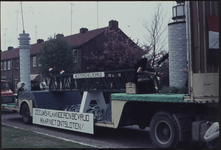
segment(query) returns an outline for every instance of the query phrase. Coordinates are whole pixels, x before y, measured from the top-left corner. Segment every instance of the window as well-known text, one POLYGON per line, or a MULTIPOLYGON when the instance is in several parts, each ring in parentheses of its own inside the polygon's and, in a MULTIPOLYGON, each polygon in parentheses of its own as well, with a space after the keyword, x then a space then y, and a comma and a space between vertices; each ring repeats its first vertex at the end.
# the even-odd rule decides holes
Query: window
POLYGON ((1 89, 8 90, 10 89, 9 86, 8 82, 1 82, 1 89))
POLYGON ((38 64, 39 68, 41 66, 43 65, 41 65, 39 59, 40 61, 40 57, 38 57, 38 64))
POLYGON ((8 64, 8 70, 10 70, 10 63, 11 61, 9 59, 8 64))
POLYGON ((33 67, 36 67, 36 56, 34 56, 33 59, 33 67))
POLYGON ((79 50, 75 49, 73 51, 74 58, 74 62, 77 63, 78 61, 78 51, 79 50))
POLYGON ((4 61, 4 70, 6 70, 6 61, 4 61))
POLYGON ((16 69, 19 69, 19 59, 16 59, 16 69))
POLYGON ((177 2, 177 6, 175 6, 171 9, 173 9, 172 14, 173 15, 172 18, 173 20, 180 21, 178 20, 182 21, 179 19, 183 19, 181 20, 185 21, 185 4, 182 2, 177 2))

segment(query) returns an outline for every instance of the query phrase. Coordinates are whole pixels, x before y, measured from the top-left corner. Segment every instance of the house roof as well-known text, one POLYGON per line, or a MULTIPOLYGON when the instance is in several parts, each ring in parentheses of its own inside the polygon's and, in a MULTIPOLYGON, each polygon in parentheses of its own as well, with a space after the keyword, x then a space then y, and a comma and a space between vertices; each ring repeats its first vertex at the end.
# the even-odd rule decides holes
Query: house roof
POLYGON ((67 36, 65 37, 68 42, 69 42, 72 47, 76 47, 80 46, 94 38, 99 35, 105 31, 105 29, 107 29, 110 27, 105 27, 103 28, 97 29, 89 31, 84 32, 86 33, 81 34, 81 33, 69 36, 67 36))
MULTIPOLYGON (((69 43, 70 43, 71 47, 78 47, 89 41, 97 36, 101 34, 106 30, 104 29, 108 29, 110 27, 106 27, 102 28, 93 30, 87 31, 84 33, 83 34, 81 33, 76 34, 64 37, 69 43)), ((17 58, 19 57, 19 48, 15 48, 10 50, 1 52, 1 60, 5 60, 17 58)), ((46 42, 48 41, 46 41, 39 44, 37 43, 31 45, 30 51, 30 55, 34 55, 35 54, 40 53, 40 49, 42 44, 46 42)))

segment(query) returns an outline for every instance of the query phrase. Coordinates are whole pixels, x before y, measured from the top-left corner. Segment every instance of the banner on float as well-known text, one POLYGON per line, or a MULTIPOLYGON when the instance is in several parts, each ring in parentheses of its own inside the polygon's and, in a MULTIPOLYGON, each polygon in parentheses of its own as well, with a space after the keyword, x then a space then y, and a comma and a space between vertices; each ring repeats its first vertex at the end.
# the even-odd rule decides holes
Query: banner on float
POLYGON ((64 129, 81 132, 85 133, 94 134, 94 121, 93 114, 89 113, 83 113, 67 111, 52 110, 48 109, 33 108, 33 123, 36 124, 52 127, 64 129))

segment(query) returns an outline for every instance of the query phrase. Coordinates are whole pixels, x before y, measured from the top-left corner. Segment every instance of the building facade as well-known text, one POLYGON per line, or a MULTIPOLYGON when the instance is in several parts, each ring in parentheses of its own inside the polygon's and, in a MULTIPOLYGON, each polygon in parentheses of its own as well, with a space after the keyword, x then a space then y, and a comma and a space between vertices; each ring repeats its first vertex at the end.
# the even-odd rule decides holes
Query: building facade
MULTIPOLYGON (((88 63, 84 57, 85 55, 89 54, 94 51, 103 51, 103 45, 107 40, 106 36, 104 34, 105 30, 110 29, 117 30, 115 31, 120 30, 120 34, 125 38, 128 38, 126 34, 125 34, 121 31, 118 26, 118 22, 115 20, 113 20, 109 21, 109 25, 106 27, 101 28, 89 31, 87 28, 81 28, 77 34, 72 35, 68 36, 64 36, 60 33, 59 35, 64 37, 70 44, 72 49, 75 56, 75 61, 77 68, 76 72, 86 72, 91 71, 88 63)), ((15 85, 14 83, 16 82, 20 82, 20 67, 19 52, 19 48, 8 47, 8 50, 6 51, 1 52, 1 74, 2 76, 6 76, 9 81, 15 85)), ((30 50, 30 64, 31 80, 41 82, 46 80, 39 74, 39 68, 41 64, 40 64, 38 60, 38 56, 40 53, 40 49, 43 43, 48 42, 41 39, 38 39, 36 44, 32 44, 30 50)), ((16 91, 16 87, 14 86, 11 90, 16 91)))

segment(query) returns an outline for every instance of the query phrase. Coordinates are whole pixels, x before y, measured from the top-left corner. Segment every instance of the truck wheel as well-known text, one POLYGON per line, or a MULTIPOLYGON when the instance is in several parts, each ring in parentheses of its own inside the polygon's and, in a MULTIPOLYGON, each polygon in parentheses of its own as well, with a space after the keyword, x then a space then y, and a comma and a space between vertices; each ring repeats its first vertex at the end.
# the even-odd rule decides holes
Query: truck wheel
POLYGON ((32 117, 30 115, 30 111, 28 106, 27 103, 24 103, 22 106, 21 112, 23 121, 25 124, 31 124, 32 122, 32 117))
POLYGON ((161 148, 174 148, 177 146, 179 137, 178 128, 176 123, 172 116, 169 113, 165 112, 159 112, 155 114, 151 120, 150 127, 150 137, 154 146, 161 148))

